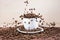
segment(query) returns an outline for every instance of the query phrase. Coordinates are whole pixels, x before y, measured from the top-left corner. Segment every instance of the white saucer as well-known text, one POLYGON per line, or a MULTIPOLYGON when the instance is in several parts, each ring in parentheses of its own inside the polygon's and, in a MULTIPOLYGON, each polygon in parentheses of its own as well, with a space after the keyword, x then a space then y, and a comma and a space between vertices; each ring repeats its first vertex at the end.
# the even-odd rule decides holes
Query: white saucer
POLYGON ((33 32, 21 31, 18 27, 17 30, 18 32, 25 33, 29 33, 30 34, 42 32, 44 31, 44 29, 40 27, 38 27, 40 30, 41 28, 41 30, 33 32))

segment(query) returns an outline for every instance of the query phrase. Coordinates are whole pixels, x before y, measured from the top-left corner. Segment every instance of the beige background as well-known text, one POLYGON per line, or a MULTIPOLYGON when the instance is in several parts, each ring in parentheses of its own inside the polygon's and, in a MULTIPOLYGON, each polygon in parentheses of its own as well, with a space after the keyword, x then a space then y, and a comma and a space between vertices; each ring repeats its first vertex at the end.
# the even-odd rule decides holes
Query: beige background
MULTIPOLYGON (((39 13, 40 12, 43 16, 44 17, 46 22, 51 22, 55 21, 57 25, 55 26, 60 26, 60 0, 30 0, 28 1, 32 4, 29 4, 29 7, 36 8, 36 11, 34 12, 39 13)), ((3 22, 7 22, 7 24, 10 20, 11 22, 13 17, 18 20, 19 19, 19 15, 24 13, 25 3, 24 5, 24 0, 0 0, 0 25, 4 24, 3 23, 3 22)))

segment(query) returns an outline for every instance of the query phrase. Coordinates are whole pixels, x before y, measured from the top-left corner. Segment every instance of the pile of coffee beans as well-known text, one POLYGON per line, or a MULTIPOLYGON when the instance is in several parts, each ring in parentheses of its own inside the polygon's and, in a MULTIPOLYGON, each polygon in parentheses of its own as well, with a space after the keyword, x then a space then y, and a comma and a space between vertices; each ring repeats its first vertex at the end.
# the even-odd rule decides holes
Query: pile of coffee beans
MULTIPOLYGON (((18 28, 16 27, 3 28, 0 27, 0 40, 30 40, 34 39, 34 40, 38 39, 37 40, 39 39, 40 40, 44 39, 45 40, 45 39, 48 40, 51 39, 52 40, 51 38, 55 39, 54 40, 57 39, 55 40, 60 40, 60 30, 59 32, 60 28, 59 26, 59 28, 55 27, 57 28, 51 28, 47 27, 43 28, 46 30, 44 32, 35 34, 31 35, 33 34, 25 34, 19 33, 16 29, 18 28), (40 39, 40 38, 41 38, 42 39, 40 39), (48 38, 49 38, 49 39, 48 39, 48 38)), ((18 27, 22 27, 24 26, 20 26, 18 27)))

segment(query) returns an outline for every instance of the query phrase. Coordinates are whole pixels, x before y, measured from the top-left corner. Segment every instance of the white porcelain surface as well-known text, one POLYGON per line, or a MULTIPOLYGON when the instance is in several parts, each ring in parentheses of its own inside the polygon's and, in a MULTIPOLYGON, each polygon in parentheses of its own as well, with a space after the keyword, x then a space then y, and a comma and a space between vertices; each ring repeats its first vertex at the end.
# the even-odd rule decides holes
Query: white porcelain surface
POLYGON ((25 29, 28 30, 36 29, 38 26, 39 20, 41 19, 37 18, 37 22, 36 23, 36 18, 32 18, 28 19, 29 18, 23 18, 23 24, 25 29), (30 25, 29 23, 30 21, 30 25), (31 21, 32 20, 34 21, 31 21))

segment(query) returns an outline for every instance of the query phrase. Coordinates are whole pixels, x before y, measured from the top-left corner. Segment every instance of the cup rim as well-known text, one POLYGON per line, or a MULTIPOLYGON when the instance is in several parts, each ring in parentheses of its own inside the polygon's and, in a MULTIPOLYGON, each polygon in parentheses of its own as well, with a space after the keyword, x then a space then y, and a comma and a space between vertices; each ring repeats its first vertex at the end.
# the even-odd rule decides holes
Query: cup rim
MULTIPOLYGON (((28 19, 32 19, 30 18, 25 18, 28 19)), ((23 17, 23 19, 24 19, 24 18, 23 17)))

